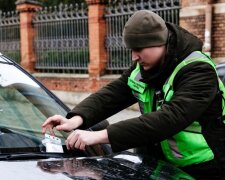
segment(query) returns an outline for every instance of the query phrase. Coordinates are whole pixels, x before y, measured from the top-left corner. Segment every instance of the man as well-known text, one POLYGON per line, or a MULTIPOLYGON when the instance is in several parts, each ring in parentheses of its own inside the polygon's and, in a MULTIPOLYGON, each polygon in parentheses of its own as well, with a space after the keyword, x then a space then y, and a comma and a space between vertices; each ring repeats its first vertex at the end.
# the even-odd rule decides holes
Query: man
POLYGON ((150 11, 142 10, 137 12, 129 19, 125 25, 123 33, 123 40, 126 47, 132 49, 132 59, 134 63, 130 69, 119 78, 86 99, 77 106, 68 114, 66 118, 56 115, 47 119, 43 126, 43 134, 47 129, 54 135, 53 127, 60 131, 73 131, 67 139, 66 143, 68 149, 80 149, 85 150, 85 146, 102 143, 110 143, 113 151, 116 152, 136 147, 144 147, 143 153, 156 156, 169 162, 181 168, 197 178, 217 178, 222 177, 222 168, 224 168, 224 157, 225 127, 222 121, 222 102, 221 89, 224 90, 224 86, 218 84, 218 78, 212 62, 209 57, 201 52, 202 48, 202 42, 196 37, 185 30, 171 23, 165 23, 161 17, 150 11), (129 119, 109 126, 104 130, 93 132, 74 129, 85 129, 103 120, 125 108, 135 103, 139 102, 140 109, 142 113, 140 117, 129 119))

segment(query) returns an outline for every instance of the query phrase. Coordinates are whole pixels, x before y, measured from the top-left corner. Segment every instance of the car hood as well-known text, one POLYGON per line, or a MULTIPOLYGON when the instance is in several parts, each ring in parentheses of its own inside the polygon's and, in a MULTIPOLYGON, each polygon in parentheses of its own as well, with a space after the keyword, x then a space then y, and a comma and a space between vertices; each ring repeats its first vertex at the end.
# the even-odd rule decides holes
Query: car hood
POLYGON ((148 157, 148 158, 141 156, 130 154, 124 153, 126 154, 117 154, 109 156, 99 157, 70 158, 63 158, 57 159, 53 158, 45 160, 28 160, 6 161, 0 161, 1 179, 9 179, 7 180, 16 179, 29 179, 36 180, 34 179, 43 180, 52 179, 56 180, 61 179, 65 180, 70 179, 137 179, 177 179, 193 179, 193 178, 179 169, 172 166, 162 161, 159 161, 148 157))

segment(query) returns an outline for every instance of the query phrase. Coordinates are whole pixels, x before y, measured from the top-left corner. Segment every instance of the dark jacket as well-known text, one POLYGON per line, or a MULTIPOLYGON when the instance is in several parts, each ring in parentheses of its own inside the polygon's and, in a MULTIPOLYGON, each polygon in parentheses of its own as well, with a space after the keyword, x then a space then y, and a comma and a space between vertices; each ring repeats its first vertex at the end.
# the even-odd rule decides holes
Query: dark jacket
MULTIPOLYGON (((184 67, 177 75, 174 80, 174 89, 175 93, 171 102, 164 104, 160 110, 150 113, 144 114, 138 117, 121 121, 107 127, 109 140, 111 144, 113 151, 119 151, 131 148, 145 145, 154 144, 174 135, 189 126, 193 121, 198 120, 202 126, 203 134, 211 147, 216 142, 211 142, 218 138, 221 134, 210 134, 209 131, 216 131, 216 129, 210 130, 212 126, 216 128, 218 119, 221 115, 222 110, 221 105, 221 97, 218 90, 217 76, 214 69, 209 64, 201 62, 194 62, 184 67)), ((82 128, 87 128, 103 120, 125 108, 133 104, 138 101, 133 96, 130 89, 127 84, 128 77, 135 67, 135 64, 119 78, 86 99, 73 109, 67 116, 69 118, 75 115, 79 115, 83 117, 84 121, 82 128)), ((202 50, 202 42, 194 36, 183 29, 173 24, 166 23, 170 33, 168 41, 166 58, 163 64, 148 71, 141 70, 142 81, 157 89, 162 89, 163 85, 178 63, 185 59, 191 52, 198 50, 202 50)))

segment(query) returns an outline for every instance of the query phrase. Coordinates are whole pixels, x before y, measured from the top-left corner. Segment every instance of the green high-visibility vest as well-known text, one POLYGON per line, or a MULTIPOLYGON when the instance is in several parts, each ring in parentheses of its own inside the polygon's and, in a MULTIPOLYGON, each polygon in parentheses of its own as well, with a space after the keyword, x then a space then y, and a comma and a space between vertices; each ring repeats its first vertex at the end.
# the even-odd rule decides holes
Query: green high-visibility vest
MULTIPOLYGON (((206 141, 201 132, 201 126, 198 121, 194 121, 192 124, 182 131, 171 137, 161 142, 162 150, 167 160, 173 164, 177 166, 183 167, 188 165, 202 163, 213 159, 214 155, 212 151, 209 147, 206 141)), ((128 80, 128 86, 131 88, 134 95, 138 100, 140 110, 142 114, 152 112, 153 100, 155 94, 155 90, 147 85, 147 84, 140 81, 141 77, 140 66, 137 62, 136 68, 132 72, 128 80)), ((163 103, 171 101, 173 98, 174 93, 173 88, 173 82, 176 75, 180 69, 189 64, 195 62, 204 62, 209 64, 216 70, 215 65, 210 57, 200 51, 196 51, 192 53, 179 64, 176 67, 164 85, 162 90, 164 95, 163 102, 156 102, 156 110, 160 109, 163 103)), ((218 76, 219 88, 225 99, 225 89, 223 84, 218 76)), ((224 107, 224 100, 222 100, 222 106, 224 107)), ((225 113, 225 107, 223 109, 223 116, 225 113)))

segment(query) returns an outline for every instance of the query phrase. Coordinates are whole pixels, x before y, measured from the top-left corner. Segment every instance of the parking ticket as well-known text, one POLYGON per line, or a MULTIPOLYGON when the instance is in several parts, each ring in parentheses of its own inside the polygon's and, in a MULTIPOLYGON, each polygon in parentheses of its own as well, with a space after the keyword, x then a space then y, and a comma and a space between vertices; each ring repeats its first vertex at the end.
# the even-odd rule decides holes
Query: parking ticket
POLYGON ((45 134, 45 138, 42 140, 42 144, 46 147, 46 152, 59 153, 63 153, 62 142, 61 144, 61 139, 57 137, 49 135, 50 134, 45 134))

